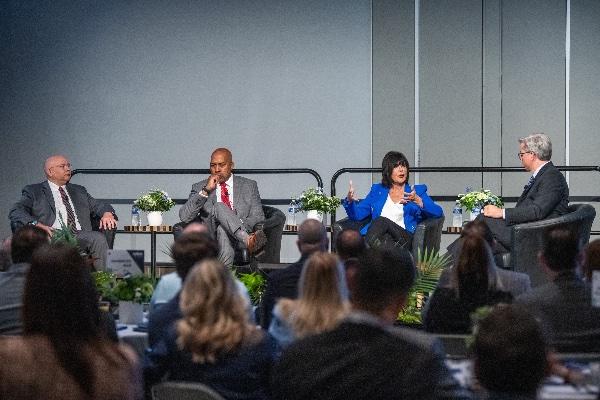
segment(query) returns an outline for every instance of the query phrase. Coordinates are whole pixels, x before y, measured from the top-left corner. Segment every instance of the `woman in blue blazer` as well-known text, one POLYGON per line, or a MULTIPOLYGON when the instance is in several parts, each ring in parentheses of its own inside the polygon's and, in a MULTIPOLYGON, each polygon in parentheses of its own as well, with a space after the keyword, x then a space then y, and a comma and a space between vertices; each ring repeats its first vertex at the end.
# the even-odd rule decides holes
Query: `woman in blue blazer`
POLYGON ((409 164, 407 159, 401 152, 389 151, 382 160, 382 182, 373 185, 368 195, 362 201, 356 199, 352 182, 346 199, 342 202, 348 216, 352 220, 361 220, 371 216, 371 222, 361 229, 361 234, 365 236, 367 242, 372 248, 387 243, 410 249, 412 244, 412 236, 419 222, 427 218, 443 216, 443 210, 427 194, 427 185, 416 185, 412 187, 408 184, 409 172, 409 164))

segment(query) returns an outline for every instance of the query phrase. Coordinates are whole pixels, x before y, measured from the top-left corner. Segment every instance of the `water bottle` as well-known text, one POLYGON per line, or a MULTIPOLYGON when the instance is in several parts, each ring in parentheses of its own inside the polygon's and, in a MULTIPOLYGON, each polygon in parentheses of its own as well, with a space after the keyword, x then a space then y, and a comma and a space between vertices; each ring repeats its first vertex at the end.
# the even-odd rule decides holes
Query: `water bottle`
POLYGON ((453 217, 452 222, 452 226, 455 227, 462 227, 463 221, 462 209, 459 201, 457 200, 455 205, 452 211, 453 217))
POLYGON ((296 224, 296 214, 298 210, 298 206, 296 200, 292 199, 288 208, 288 211, 286 224, 291 226, 295 226, 296 224))
POLYGON ((132 204, 131 215, 131 225, 134 226, 141 226, 140 211, 138 207, 134 204, 133 206, 132 204))

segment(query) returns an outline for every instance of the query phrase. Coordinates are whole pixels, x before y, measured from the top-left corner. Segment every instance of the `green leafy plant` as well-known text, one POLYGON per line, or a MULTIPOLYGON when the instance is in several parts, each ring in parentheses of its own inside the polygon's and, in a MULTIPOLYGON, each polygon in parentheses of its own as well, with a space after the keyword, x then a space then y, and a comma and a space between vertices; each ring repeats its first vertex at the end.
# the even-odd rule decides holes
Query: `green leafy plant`
POLYGON ((141 210, 147 212, 154 211, 158 211, 163 212, 168 211, 176 204, 169 196, 167 192, 158 189, 154 189, 144 194, 134 201, 134 204, 141 210))
POLYGON ((341 204, 341 202, 339 198, 333 196, 329 197, 324 194, 321 188, 310 188, 305 190, 298 199, 299 205, 299 210, 304 211, 316 210, 325 213, 329 213, 336 210, 341 204))
POLYGON ((150 301, 154 290, 154 280, 148 276, 142 275, 135 276, 127 277, 120 279, 116 279, 114 286, 110 292, 114 299, 121 301, 131 301, 137 303, 146 303, 150 301))
POLYGON ((426 249, 422 253, 419 248, 417 255, 416 272, 416 277, 415 282, 409 293, 406 306, 398 316, 398 321, 404 324, 421 324, 421 310, 426 299, 435 289, 442 272, 450 263, 450 256, 445 254, 441 256, 438 251, 426 249))
POLYGON ((96 271, 91 273, 94 280, 96 288, 102 300, 106 301, 110 301, 112 303, 116 303, 118 299, 116 299, 112 291, 116 283, 116 275, 112 273, 105 271, 96 271))
POLYGON ((77 239, 75 235, 71 229, 66 225, 64 221, 61 213, 59 211, 59 218, 60 228, 53 231, 51 239, 51 243, 54 244, 59 243, 63 243, 71 246, 77 249, 81 252, 77 239))
POLYGON ((459 194, 458 199, 462 207, 469 211, 473 211, 474 209, 478 208, 480 209, 489 204, 501 207, 503 206, 503 202, 502 198, 498 196, 493 194, 490 190, 482 189, 478 191, 472 191, 465 194, 459 194))
POLYGON ((254 305, 258 305, 260 302, 264 293, 265 288, 266 284, 265 277, 261 273, 255 272, 250 273, 243 273, 237 274, 238 278, 245 286, 248 291, 251 300, 254 305))

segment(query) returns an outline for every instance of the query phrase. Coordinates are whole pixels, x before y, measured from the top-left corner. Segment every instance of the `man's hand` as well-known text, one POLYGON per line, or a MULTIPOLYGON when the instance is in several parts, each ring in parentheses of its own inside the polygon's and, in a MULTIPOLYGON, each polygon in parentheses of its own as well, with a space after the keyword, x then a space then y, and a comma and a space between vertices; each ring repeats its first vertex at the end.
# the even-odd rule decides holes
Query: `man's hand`
POLYGON ((100 220, 100 224, 99 225, 100 229, 106 230, 115 229, 117 226, 117 222, 114 217, 114 215, 110 212, 105 212, 100 220))
POLYGON ((355 193, 352 181, 351 179, 349 182, 349 190, 346 198, 349 203, 350 201, 350 203, 356 200, 355 193))
POLYGON ((503 212, 502 208, 500 208, 494 205, 486 205, 483 210, 483 215, 487 217, 493 218, 497 218, 502 219, 503 217, 503 212))
POLYGON ((211 192, 215 189, 217 185, 219 180, 219 176, 215 174, 214 175, 210 175, 205 186, 206 190, 210 193, 211 192))
POLYGON ((47 233, 49 237, 52 237, 53 233, 53 228, 44 224, 37 222, 35 226, 43 230, 47 233))

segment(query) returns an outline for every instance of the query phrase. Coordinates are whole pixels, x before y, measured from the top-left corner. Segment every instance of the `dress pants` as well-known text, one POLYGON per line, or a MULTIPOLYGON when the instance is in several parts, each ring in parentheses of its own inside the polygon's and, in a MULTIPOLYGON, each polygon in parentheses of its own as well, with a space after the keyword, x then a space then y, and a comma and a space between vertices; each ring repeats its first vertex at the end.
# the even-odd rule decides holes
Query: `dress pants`
POLYGON ((95 231, 81 231, 76 234, 77 239, 82 250, 87 251, 94 259, 94 266, 96 270, 105 270, 106 268, 108 245, 105 235, 101 232, 95 231))
POLYGON ((372 221, 366 234, 365 237, 367 244, 371 247, 379 247, 383 245, 392 245, 392 246, 405 248, 409 250, 412 248, 412 235, 402 227, 391 220, 385 217, 380 216, 372 221))
POLYGON ((216 202, 213 207, 213 211, 210 217, 206 222, 212 236, 216 237, 219 247, 219 254, 218 258, 224 265, 228 266, 233 265, 235 254, 235 249, 245 247, 241 237, 238 237, 239 233, 238 230, 242 229, 247 232, 240 218, 226 205, 220 202, 216 202))

